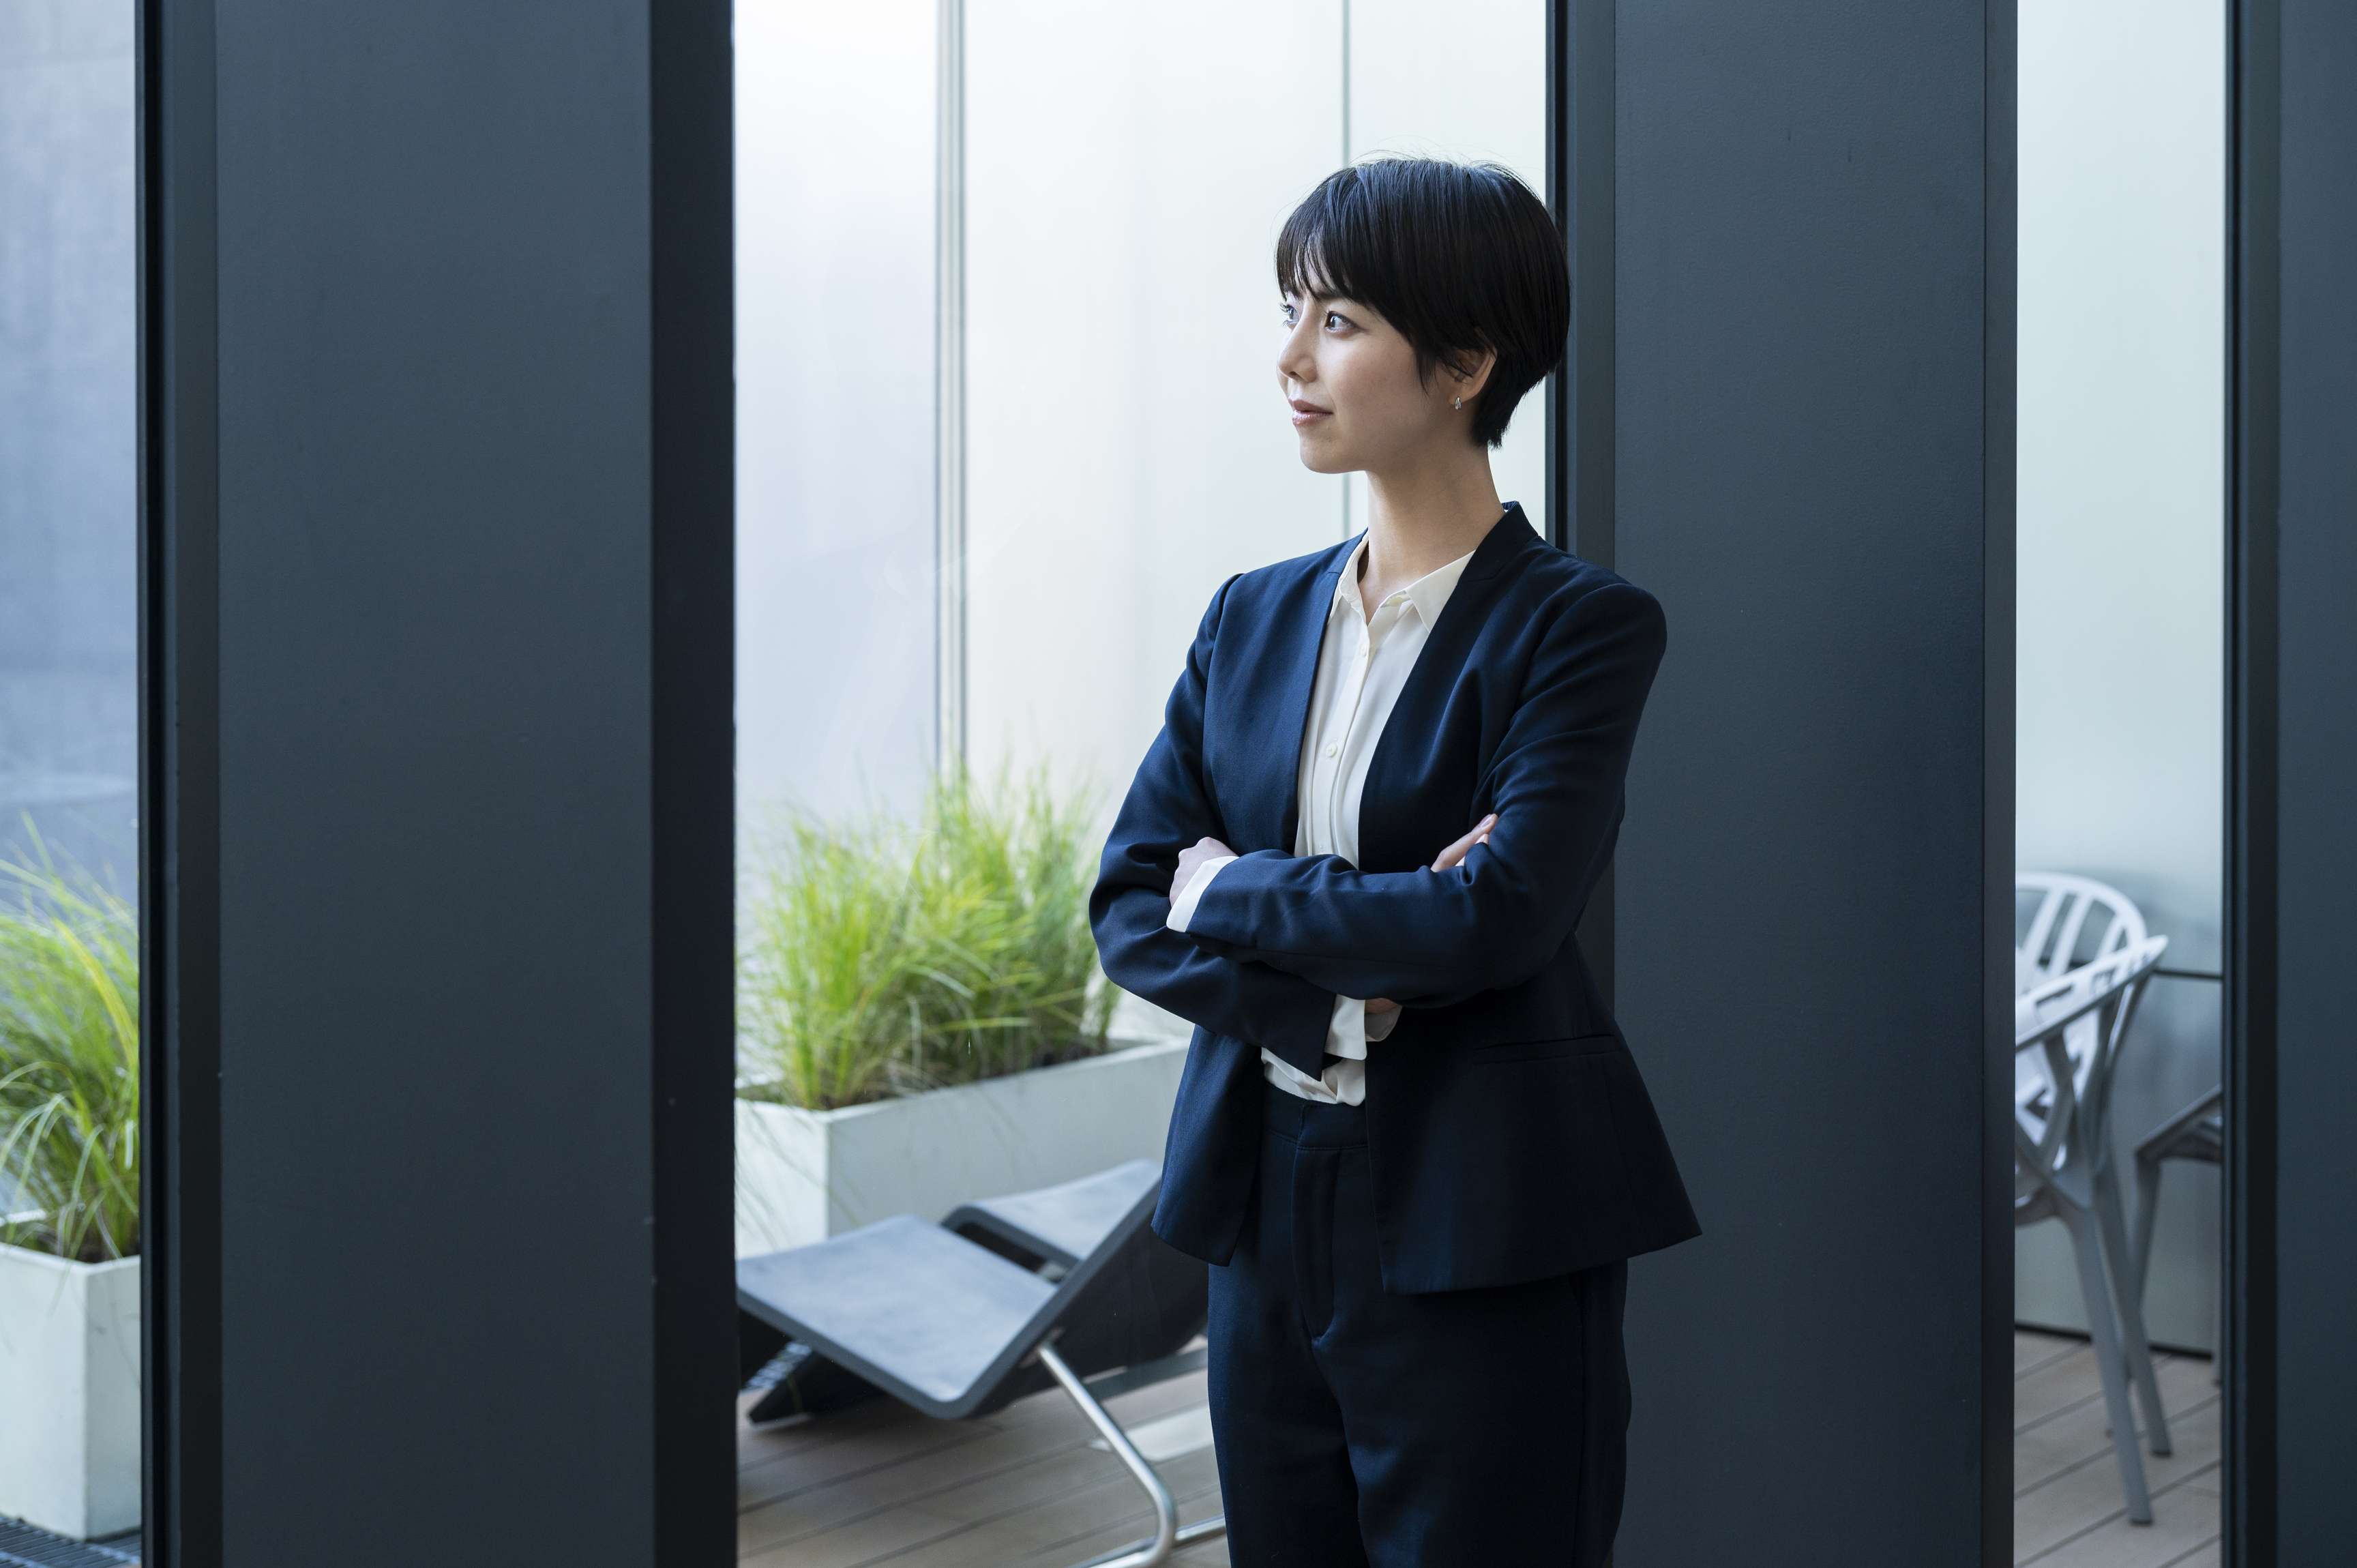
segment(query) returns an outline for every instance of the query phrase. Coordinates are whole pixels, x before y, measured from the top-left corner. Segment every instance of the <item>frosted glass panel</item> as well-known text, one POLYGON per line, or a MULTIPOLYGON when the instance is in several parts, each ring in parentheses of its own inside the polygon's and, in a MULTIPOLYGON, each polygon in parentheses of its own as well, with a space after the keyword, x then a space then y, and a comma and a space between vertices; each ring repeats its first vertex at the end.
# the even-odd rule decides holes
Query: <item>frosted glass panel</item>
MULTIPOLYGON (((2171 945, 2139 1008, 2112 1097, 2117 1151, 2125 1167, 2138 1139, 2220 1081, 2222 851, 2226 31, 2217 0, 2085 0, 2081 5, 2020 6, 2018 44, 2018 855, 2022 867, 2083 872, 2120 887, 2171 945)), ((2213 1346, 2221 1239, 2215 1168, 2179 1163, 2167 1176, 2144 1310, 2156 1343, 2202 1349, 2213 1346)), ((2059 1225, 2018 1233, 2016 1311, 2023 1322, 2076 1329, 2085 1322, 2072 1252, 2059 1225)))
POLYGON ((736 8, 737 521, 737 765, 740 815, 788 799, 833 814, 872 796, 880 802, 912 803, 932 762, 934 708, 935 19, 933 0, 874 0, 846 7, 800 0, 748 0, 736 8))
MULTIPOLYGON (((1459 0, 1447 8, 1445 25, 1435 25, 1438 12, 1422 0, 1353 0, 1350 9, 1348 139, 1353 158, 1383 153, 1501 163, 1545 199, 1546 9, 1534 0, 1459 0)), ((1545 484, 1546 395, 1544 385, 1526 394, 1491 461, 1500 497, 1517 501, 1541 532, 1547 527, 1545 484)), ((1351 476, 1352 531, 1366 526, 1364 478, 1351 476)))
MULTIPOLYGON (((1062 4, 970 9, 966 24, 967 597, 969 752, 979 766, 1046 756, 1092 769, 1114 800, 1158 726, 1162 705, 1209 595, 1228 574, 1318 548, 1364 526, 1362 483, 1303 469, 1273 366, 1280 339, 1271 263, 1275 234, 1294 205, 1350 154, 1385 150, 1503 161, 1544 193, 1544 10, 1533 0, 1482 0, 1439 28, 1406 4, 1210 4, 1176 13, 1069 0, 1062 4)), ((1544 389, 1529 393, 1494 463, 1501 493, 1544 524, 1544 389)))
POLYGON ((1321 547, 1343 536, 1340 481, 1303 468, 1274 367, 1281 334, 1271 253, 1284 216, 1340 160, 1341 98, 1340 5, 1226 0, 1174 10, 1070 1, 970 10, 967 22, 968 604, 969 751, 979 767, 1043 756, 1093 770, 1111 810, 1160 724, 1161 709, 1210 595, 1228 574, 1321 547))
POLYGON ((125 898, 136 898, 137 716, 135 108, 132 6, 97 4, 67 7, 0 6, 0 860, 26 860, 36 834, 63 861, 104 875, 125 898))

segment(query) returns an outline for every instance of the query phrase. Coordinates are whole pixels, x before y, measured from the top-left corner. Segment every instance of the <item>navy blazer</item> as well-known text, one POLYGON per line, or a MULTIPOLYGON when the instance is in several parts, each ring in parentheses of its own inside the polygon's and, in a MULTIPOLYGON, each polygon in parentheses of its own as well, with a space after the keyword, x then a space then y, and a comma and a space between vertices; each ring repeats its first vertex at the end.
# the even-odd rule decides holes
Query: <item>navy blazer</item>
POLYGON ((1357 539, 1228 578, 1214 595, 1103 853, 1089 912, 1104 970, 1114 983, 1196 1024, 1171 1116, 1153 1231, 1183 1252, 1222 1265, 1232 1256, 1258 1165, 1265 1047, 1309 1075, 1320 1072, 1335 995, 1390 998, 1405 1009, 1391 1036, 1367 1049, 1364 1109, 1383 1288, 1407 1294, 1521 1282, 1645 1252, 1698 1235, 1699 1228, 1637 1065, 1587 968, 1573 930, 1617 840, 1631 743, 1666 640, 1663 612, 1646 591, 1541 539, 1512 503, 1479 544, 1423 648, 1372 755, 1359 817, 1360 865, 1332 854, 1296 856, 1298 755, 1335 579, 1357 539), (1241 853, 1211 880, 1183 934, 1165 925, 1178 854, 1209 835, 1241 853), (1458 865, 1437 873, 1422 867, 1493 808, 1499 821, 1458 865))

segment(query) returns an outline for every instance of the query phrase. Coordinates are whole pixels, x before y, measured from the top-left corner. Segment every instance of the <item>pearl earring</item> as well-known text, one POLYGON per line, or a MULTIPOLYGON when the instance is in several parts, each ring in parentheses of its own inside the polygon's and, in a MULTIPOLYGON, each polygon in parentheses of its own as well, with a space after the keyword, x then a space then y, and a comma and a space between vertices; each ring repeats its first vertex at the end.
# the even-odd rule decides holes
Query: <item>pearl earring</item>
POLYGON ((1452 398, 1452 408, 1461 409, 1462 401, 1460 396, 1452 398))

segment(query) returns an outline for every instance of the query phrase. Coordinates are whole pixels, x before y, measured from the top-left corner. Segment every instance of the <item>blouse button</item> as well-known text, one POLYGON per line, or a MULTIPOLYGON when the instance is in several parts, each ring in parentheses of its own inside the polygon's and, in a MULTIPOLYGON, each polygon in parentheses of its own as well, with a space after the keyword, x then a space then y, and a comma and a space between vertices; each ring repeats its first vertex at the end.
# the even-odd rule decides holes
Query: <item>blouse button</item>
POLYGON ((1329 743, 1325 748, 1325 755, 1330 758, 1338 754, 1339 746, 1337 743, 1329 743))

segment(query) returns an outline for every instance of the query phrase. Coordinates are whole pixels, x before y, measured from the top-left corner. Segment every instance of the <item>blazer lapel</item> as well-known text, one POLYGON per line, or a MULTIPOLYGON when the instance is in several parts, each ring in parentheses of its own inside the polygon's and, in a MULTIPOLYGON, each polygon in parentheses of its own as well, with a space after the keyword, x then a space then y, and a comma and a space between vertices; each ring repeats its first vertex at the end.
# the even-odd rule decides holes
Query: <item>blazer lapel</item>
MULTIPOLYGON (((1362 797, 1359 836, 1363 866, 1381 870, 1422 842, 1452 803, 1432 798, 1432 781, 1466 774, 1461 789, 1470 791, 1469 768, 1438 768, 1442 711, 1483 624, 1503 572, 1539 542, 1519 505, 1511 503, 1482 540, 1426 642, 1378 741, 1362 797)), ((1248 658, 1255 678, 1228 732, 1250 763, 1234 777, 1236 798, 1222 796, 1222 816, 1238 849, 1273 848, 1290 855, 1298 836, 1298 761, 1309 721, 1318 663, 1340 574, 1363 532, 1336 544, 1320 569, 1297 585, 1254 637, 1248 658)), ((1420 864, 1470 824, 1458 823, 1405 865, 1420 864)))
POLYGON ((1361 794, 1358 831, 1360 869, 1377 871, 1415 869, 1470 827, 1482 716, 1471 703, 1452 714, 1448 705, 1512 567, 1541 542, 1519 506, 1510 502, 1505 513, 1480 543, 1419 651, 1375 746, 1361 794))
POLYGON ((1318 660, 1342 564, 1350 558, 1359 535, 1337 546, 1335 555, 1306 583, 1307 602, 1287 605, 1272 637, 1266 667, 1273 676, 1266 692, 1267 711, 1256 716, 1265 748, 1253 773, 1252 826, 1255 832, 1266 830, 1266 846, 1290 855, 1298 838, 1298 761, 1308 725, 1318 660))

